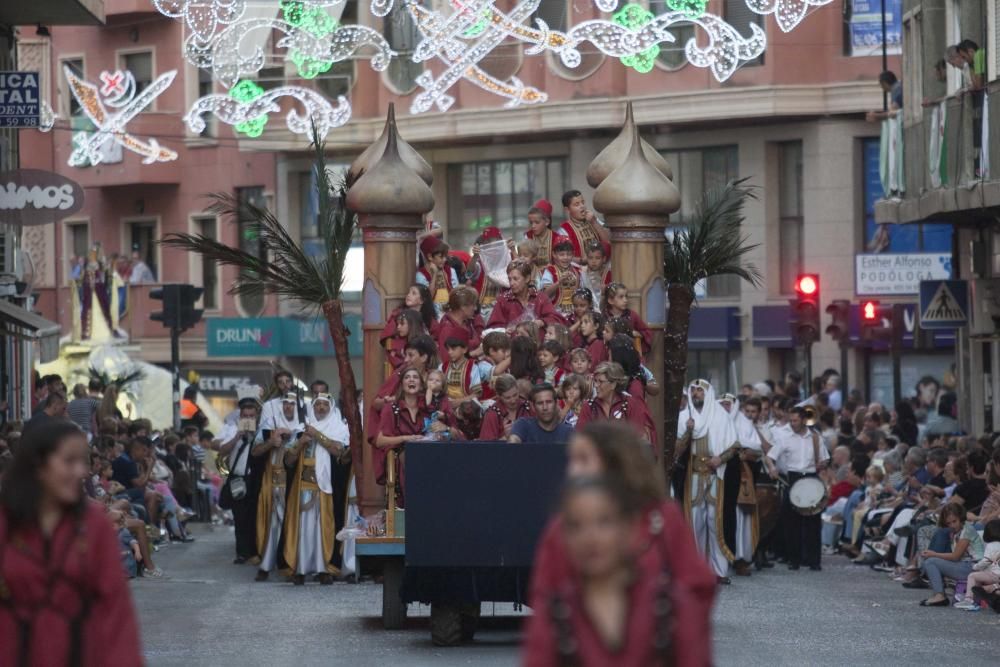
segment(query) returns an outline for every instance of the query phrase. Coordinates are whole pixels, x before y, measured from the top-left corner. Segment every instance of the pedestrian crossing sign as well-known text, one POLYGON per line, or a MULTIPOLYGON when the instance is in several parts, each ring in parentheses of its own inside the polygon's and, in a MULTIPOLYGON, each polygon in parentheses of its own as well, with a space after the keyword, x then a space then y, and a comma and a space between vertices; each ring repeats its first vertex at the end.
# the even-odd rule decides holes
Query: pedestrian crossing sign
POLYGON ((919 325, 922 329, 954 329, 966 325, 968 318, 968 286, 966 281, 960 280, 933 280, 920 282, 919 325))

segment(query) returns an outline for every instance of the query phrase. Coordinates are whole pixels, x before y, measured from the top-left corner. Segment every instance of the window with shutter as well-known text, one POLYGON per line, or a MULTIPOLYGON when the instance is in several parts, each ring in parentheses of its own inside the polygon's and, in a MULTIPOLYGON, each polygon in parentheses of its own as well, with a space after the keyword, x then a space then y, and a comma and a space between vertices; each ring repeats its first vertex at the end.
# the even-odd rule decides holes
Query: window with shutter
MULTIPOLYGON (((752 35, 750 24, 756 24, 766 30, 765 17, 751 10, 748 6, 746 0, 725 0, 724 11, 724 19, 746 38, 752 35)), ((758 58, 747 61, 741 66, 755 66, 764 64, 764 54, 762 53, 758 58)))

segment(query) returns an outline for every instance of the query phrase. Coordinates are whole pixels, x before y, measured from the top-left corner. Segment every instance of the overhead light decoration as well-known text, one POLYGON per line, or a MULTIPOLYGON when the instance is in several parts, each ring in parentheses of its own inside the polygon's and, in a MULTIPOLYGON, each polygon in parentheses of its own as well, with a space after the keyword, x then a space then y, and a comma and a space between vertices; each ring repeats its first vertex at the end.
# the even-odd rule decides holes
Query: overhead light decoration
POLYGON ((154 6, 162 14, 168 17, 181 20, 197 41, 204 44, 210 41, 212 37, 222 26, 231 25, 242 17, 246 8, 245 0, 152 0, 154 6))
POLYGON ((77 77, 69 66, 64 66, 63 71, 69 85, 69 90, 93 125, 95 130, 77 133, 74 137, 74 148, 68 160, 69 166, 80 167, 100 164, 108 151, 108 145, 114 144, 142 156, 144 164, 172 161, 178 157, 176 152, 159 145, 155 139, 142 140, 128 132, 127 125, 137 115, 145 109, 171 85, 176 75, 176 70, 167 72, 158 77, 137 95, 134 77, 129 71, 101 72, 101 87, 77 77))
POLYGON ((285 86, 266 91, 252 82, 243 81, 225 94, 212 94, 198 99, 184 117, 188 129, 195 134, 201 134, 207 125, 202 117, 209 113, 250 137, 257 137, 262 134, 269 114, 282 111, 278 101, 284 98, 295 100, 301 105, 302 111, 291 109, 286 116, 286 125, 291 132, 310 137, 313 122, 320 137, 325 137, 331 129, 344 125, 351 118, 351 105, 344 95, 338 97, 336 107, 316 90, 292 86, 285 86))
MULTIPOLYGON (((504 79, 493 76, 481 65, 504 41, 524 44, 526 55, 553 54, 569 70, 581 65, 583 43, 639 72, 652 71, 663 44, 677 42, 672 30, 685 24, 699 27, 699 35, 680 46, 691 65, 709 69, 719 82, 728 79, 741 65, 762 55, 766 45, 765 31, 755 23, 737 28, 705 10, 709 0, 665 0, 666 11, 657 15, 643 3, 622 3, 618 0, 593 0, 599 9, 614 16, 583 21, 564 30, 554 30, 534 14, 543 0, 519 0, 498 9, 496 0, 370 0, 360 1, 376 17, 388 17, 394 8, 404 8, 413 18, 421 37, 410 57, 415 64, 433 61, 415 80, 422 89, 414 98, 409 111, 414 114, 447 109, 454 105, 453 86, 464 80, 504 99, 506 107, 547 102, 547 93, 512 76, 504 79)), ((285 86, 266 91, 253 81, 273 56, 263 50, 266 43, 285 50, 300 79, 313 79, 330 70, 335 63, 354 58, 363 50, 374 50, 369 62, 375 71, 384 71, 396 54, 379 31, 362 25, 342 25, 338 13, 326 11, 349 0, 278 0, 271 15, 268 7, 249 10, 247 0, 151 0, 158 11, 183 23, 187 32, 183 49, 189 62, 208 71, 230 91, 199 98, 184 117, 192 132, 204 127, 203 115, 214 114, 246 136, 261 136, 269 114, 280 111, 279 99, 289 98, 301 104, 287 114, 286 121, 290 130, 307 135, 311 118, 324 133, 350 120, 350 103, 341 96, 334 104, 312 88, 285 86)), ((747 7, 760 15, 774 15, 780 28, 787 32, 799 24, 811 8, 829 4, 833 0, 745 0, 747 7)))
POLYGON ((818 7, 830 4, 833 0, 746 0, 747 7, 758 14, 765 15, 774 14, 777 24, 782 31, 787 33, 794 29, 806 16, 810 8, 818 7))

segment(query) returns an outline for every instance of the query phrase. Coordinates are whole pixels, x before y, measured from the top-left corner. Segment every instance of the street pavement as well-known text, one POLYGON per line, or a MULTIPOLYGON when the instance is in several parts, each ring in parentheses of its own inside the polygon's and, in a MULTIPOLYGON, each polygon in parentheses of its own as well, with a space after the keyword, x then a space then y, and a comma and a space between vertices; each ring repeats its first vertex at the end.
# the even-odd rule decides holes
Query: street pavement
MULTIPOLYGON (((412 608, 404 630, 383 631, 380 618, 381 586, 372 582, 295 586, 283 582, 253 583, 254 567, 233 565, 233 535, 229 528, 208 529, 196 525, 196 543, 170 546, 156 554, 156 564, 165 570, 167 578, 135 580, 132 588, 141 620, 145 654, 151 667, 204 665, 277 666, 349 665, 355 667, 476 665, 490 667, 518 664, 519 621, 510 604, 483 604, 484 625, 473 644, 447 649, 434 647, 429 640, 428 607, 412 608)), ((788 572, 780 567, 738 579, 720 593, 715 612, 715 656, 718 665, 946 665, 950 667, 996 664, 1000 653, 1000 616, 988 611, 973 613, 943 608, 922 608, 917 605, 927 591, 907 591, 883 575, 836 557, 825 557, 823 572, 788 572)))

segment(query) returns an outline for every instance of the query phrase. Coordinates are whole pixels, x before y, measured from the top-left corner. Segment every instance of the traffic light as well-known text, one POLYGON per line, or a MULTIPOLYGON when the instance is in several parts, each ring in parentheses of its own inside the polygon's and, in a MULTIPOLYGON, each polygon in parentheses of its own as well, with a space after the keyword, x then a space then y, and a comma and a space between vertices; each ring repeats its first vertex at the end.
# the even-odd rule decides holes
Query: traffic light
POLYGON ((181 285, 169 284, 159 288, 150 290, 149 297, 153 300, 158 300, 163 302, 163 310, 154 312, 150 314, 150 320, 161 322, 165 328, 173 328, 178 325, 179 309, 178 289, 181 285))
POLYGON ((794 287, 797 298, 791 301, 792 311, 791 331, 793 339, 798 344, 809 346, 820 339, 820 286, 818 274, 799 274, 796 279, 794 287))
POLYGON ((827 307, 826 312, 831 315, 831 323, 826 329, 826 333, 841 344, 848 344, 850 339, 849 323, 850 319, 850 302, 847 300, 833 300, 827 307))
POLYGON ((205 289, 188 284, 168 284, 150 291, 150 299, 163 301, 163 310, 151 313, 150 318, 153 321, 163 322, 164 327, 184 331, 192 327, 201 320, 204 310, 194 308, 195 304, 202 296, 205 289))
POLYGON ((178 321, 178 328, 183 331, 191 328, 201 320, 204 311, 194 307, 198 300, 200 300, 205 289, 188 284, 183 284, 178 286, 180 287, 180 309, 178 321))
POLYGON ((862 336, 863 341, 870 343, 874 341, 891 341, 893 330, 891 326, 884 326, 885 314, 880 306, 879 301, 869 300, 861 303, 861 314, 862 336))

